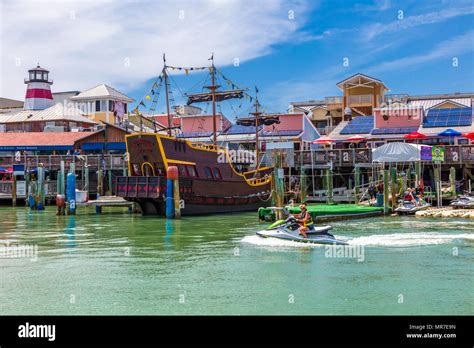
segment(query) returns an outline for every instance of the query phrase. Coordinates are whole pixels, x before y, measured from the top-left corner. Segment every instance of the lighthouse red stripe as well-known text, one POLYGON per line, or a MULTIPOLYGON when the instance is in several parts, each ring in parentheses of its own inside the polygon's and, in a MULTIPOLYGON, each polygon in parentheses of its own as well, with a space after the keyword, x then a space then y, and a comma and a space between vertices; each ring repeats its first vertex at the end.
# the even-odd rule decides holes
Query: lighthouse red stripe
POLYGON ((35 88, 31 89, 27 89, 26 96, 26 98, 36 98, 53 99, 52 94, 50 90, 42 89, 38 89, 35 88))

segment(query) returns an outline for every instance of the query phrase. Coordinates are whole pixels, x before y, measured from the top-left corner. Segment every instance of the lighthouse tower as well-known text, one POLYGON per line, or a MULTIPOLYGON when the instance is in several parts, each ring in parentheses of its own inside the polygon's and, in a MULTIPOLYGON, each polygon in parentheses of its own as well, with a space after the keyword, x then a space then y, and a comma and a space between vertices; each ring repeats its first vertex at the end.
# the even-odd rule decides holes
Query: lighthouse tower
POLYGON ((42 110, 53 106, 53 99, 50 87, 53 83, 53 81, 48 79, 49 71, 39 66, 39 63, 38 66, 29 70, 28 69, 29 77, 23 81, 27 84, 27 88, 24 106, 24 110, 42 110))

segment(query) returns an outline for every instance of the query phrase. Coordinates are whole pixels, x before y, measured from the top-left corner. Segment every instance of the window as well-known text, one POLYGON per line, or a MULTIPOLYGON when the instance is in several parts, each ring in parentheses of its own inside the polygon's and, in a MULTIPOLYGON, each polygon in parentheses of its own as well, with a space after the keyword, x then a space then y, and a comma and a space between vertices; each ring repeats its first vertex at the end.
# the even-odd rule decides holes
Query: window
POLYGON ((214 178, 210 167, 206 167, 204 168, 205 176, 205 177, 209 179, 213 179, 214 178))
POLYGON ((100 103, 100 111, 107 111, 107 101, 105 100, 101 100, 100 103))
POLYGON ((34 72, 30 72, 30 80, 34 80, 34 72))
POLYGON ((108 111, 114 111, 113 108, 114 110, 114 105, 112 104, 114 104, 112 100, 109 100, 108 103, 108 111))
POLYGON ((214 168, 213 171, 213 172, 215 179, 220 180, 222 180, 222 178, 220 170, 218 168, 214 168))
POLYGON ((192 165, 188 166, 187 167, 188 173, 190 177, 198 177, 197 172, 195 166, 190 166, 192 165))
POLYGON ((40 72, 36 72, 36 78, 37 80, 41 80, 42 78, 42 73, 40 72))
POLYGON ((100 111, 100 100, 96 100, 95 103, 95 110, 96 112, 100 111))
POLYGON ((178 165, 178 169, 180 177, 181 176, 188 176, 188 172, 186 166, 182 165, 178 165))
POLYGON ((127 108, 127 104, 125 102, 124 105, 124 113, 127 113, 128 112, 127 108))

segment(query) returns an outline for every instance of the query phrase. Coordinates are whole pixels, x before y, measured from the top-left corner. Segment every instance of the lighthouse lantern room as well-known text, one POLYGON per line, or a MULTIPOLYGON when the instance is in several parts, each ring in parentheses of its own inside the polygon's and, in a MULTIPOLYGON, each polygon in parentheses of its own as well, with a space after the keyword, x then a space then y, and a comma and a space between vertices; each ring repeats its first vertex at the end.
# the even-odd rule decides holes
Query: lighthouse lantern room
POLYGON ((50 107, 54 104, 52 95, 50 87, 53 83, 53 81, 48 79, 49 71, 43 68, 38 64, 37 67, 28 70, 29 76, 24 82, 27 84, 27 88, 24 106, 24 110, 42 110, 50 107))

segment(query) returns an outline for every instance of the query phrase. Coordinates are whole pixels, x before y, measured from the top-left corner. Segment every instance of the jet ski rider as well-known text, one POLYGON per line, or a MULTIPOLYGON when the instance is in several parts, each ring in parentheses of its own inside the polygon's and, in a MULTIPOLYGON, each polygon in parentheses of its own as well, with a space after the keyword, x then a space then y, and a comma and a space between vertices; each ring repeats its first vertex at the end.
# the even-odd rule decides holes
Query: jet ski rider
POLYGON ((298 230, 299 234, 303 236, 305 238, 307 238, 307 234, 306 232, 310 230, 313 226, 313 221, 311 215, 307 210, 306 204, 302 203, 299 207, 302 213, 298 214, 292 215, 297 221, 301 226, 298 230))

